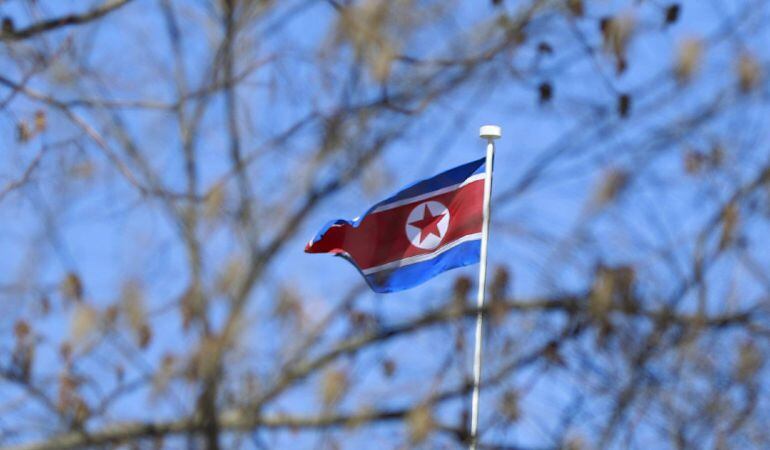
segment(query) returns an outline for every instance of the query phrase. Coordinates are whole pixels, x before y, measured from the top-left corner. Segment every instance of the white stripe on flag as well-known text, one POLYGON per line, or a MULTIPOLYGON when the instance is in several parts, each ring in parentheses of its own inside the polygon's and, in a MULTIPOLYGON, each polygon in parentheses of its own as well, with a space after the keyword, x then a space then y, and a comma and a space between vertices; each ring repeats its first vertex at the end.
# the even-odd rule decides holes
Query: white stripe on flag
POLYGON ((458 189, 475 181, 485 179, 485 173, 473 175, 462 182, 457 184, 448 186, 437 190, 409 198, 400 200, 380 206, 372 211, 371 214, 392 209, 404 205, 430 198, 434 196, 453 191, 458 189))
POLYGON ((393 268, 397 268, 424 261, 431 259, 463 243, 481 239, 481 233, 474 233, 462 237, 446 245, 431 253, 413 256, 381 265, 362 270, 362 273, 365 275, 393 268))

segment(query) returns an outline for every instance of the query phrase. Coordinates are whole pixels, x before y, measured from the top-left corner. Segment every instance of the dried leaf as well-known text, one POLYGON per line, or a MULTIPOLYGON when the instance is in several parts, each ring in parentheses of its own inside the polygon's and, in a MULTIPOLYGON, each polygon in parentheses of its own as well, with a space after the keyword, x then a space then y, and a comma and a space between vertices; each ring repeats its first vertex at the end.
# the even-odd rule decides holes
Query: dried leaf
POLYGON ((229 260, 222 271, 219 274, 216 283, 216 287, 219 292, 224 295, 231 296, 237 291, 243 278, 245 275, 243 260, 238 256, 232 256, 229 260))
POLYGON ((624 118, 628 117, 630 111, 631 105, 631 97, 627 94, 623 94, 618 97, 618 113, 620 117, 624 118))
POLYGON ((59 348, 59 354, 62 359, 67 365, 71 364, 72 360, 72 352, 73 354, 72 344, 69 342, 63 342, 59 348))
POLYGON ((675 3, 668 6, 665 11, 665 24, 672 24, 676 22, 679 18, 681 9, 680 4, 675 3))
POLYGON ((382 361, 382 371, 384 376, 388 378, 390 378, 395 374, 396 368, 396 364, 393 360, 389 359, 386 359, 382 361))
POLYGON ((192 323, 203 316, 205 308, 205 301, 200 289, 197 285, 190 285, 182 295, 180 301, 180 309, 182 317, 183 329, 187 330, 192 323))
POLYGON ((303 315, 303 308, 300 294, 295 289, 288 286, 282 286, 279 291, 277 301, 275 304, 274 313, 276 316, 283 320, 295 321, 301 319, 303 315))
POLYGON ((543 82, 538 86, 539 98, 539 102, 541 105, 547 103, 552 99, 553 93, 553 89, 552 85, 548 82, 543 82))
POLYGON ((349 382, 347 373, 341 370, 329 370, 324 375, 321 384, 321 395, 322 403, 327 407, 335 405, 339 402, 347 391, 349 382))
POLYGON ((25 382, 29 381, 31 377, 32 367, 36 346, 35 340, 31 338, 29 326, 25 321, 18 321, 14 328, 14 333, 16 337, 16 341, 14 347, 11 357, 11 369, 15 376, 19 379, 25 382))
POLYGON ((9 33, 9 34, 14 32, 15 28, 13 19, 9 17, 3 17, 2 22, 2 32, 5 33, 9 33))
POLYGON ((173 355, 166 353, 163 357, 160 366, 153 376, 153 395, 157 396, 165 392, 174 373, 175 369, 176 360, 173 355))
POLYGON ((595 203, 599 206, 603 206, 613 201, 625 190, 629 183, 629 176, 628 172, 622 169, 610 169, 605 175, 595 195, 595 203))
POLYGON ((14 335, 17 340, 23 340, 29 336, 31 331, 30 325, 26 321, 22 320, 17 320, 14 326, 14 335))
POLYGON ((619 74, 626 70, 627 65, 626 54, 635 26, 635 22, 633 18, 629 16, 602 18, 599 25, 602 32, 604 49, 610 54, 615 57, 617 70, 619 74))
POLYGON ((70 271, 65 277, 60 284, 60 292, 65 298, 80 301, 83 299, 84 289, 81 281, 78 275, 70 271))
POLYGON ((71 341, 76 344, 84 342, 87 337, 97 329, 99 323, 97 310, 83 303, 78 303, 72 317, 70 328, 70 333, 71 341))
POLYGON ((719 246, 720 250, 726 249, 734 241, 739 219, 739 211, 737 205, 733 202, 725 207, 722 212, 722 229, 719 246))
POLYGON ((761 67, 754 56, 747 53, 742 53, 738 59, 736 71, 738 78, 740 90, 745 93, 747 93, 753 90, 759 85, 761 77, 761 67))
POLYGON ((226 195, 226 188, 224 183, 217 183, 211 190, 204 200, 203 213, 204 217, 209 220, 213 220, 219 218, 224 210, 226 195))
POLYGON ((32 131, 30 130, 29 126, 26 122, 22 121, 17 124, 16 133, 17 141, 21 143, 25 143, 31 139, 33 135, 32 131))
POLYGON ((436 426, 432 411, 428 405, 420 405, 409 412, 406 420, 411 444, 415 445, 424 442, 436 426))
POLYGON ((129 281, 123 285, 120 299, 121 309, 127 319, 130 328, 136 337, 138 346, 143 349, 147 348, 152 338, 152 331, 148 322, 144 299, 144 295, 141 287, 139 283, 135 281, 129 281))
POLYGON ((572 15, 579 17, 582 17, 584 14, 584 7, 583 0, 567 0, 567 7, 572 15))
POLYGON ((137 335, 138 344, 140 348, 145 349, 148 347, 152 339, 152 330, 148 324, 143 324, 139 329, 137 335))
POLYGON ((95 171, 95 167, 93 163, 89 160, 85 160, 75 164, 69 169, 69 173, 74 177, 83 180, 88 180, 93 178, 95 171))
POLYGON ((520 399, 519 393, 514 390, 509 390, 504 392, 500 400, 499 409, 500 413, 510 422, 516 422, 521 418, 520 399))
POLYGON ((47 125, 46 115, 44 111, 40 110, 36 110, 34 118, 34 129, 35 133, 39 133, 45 130, 47 125))
POLYGON ((458 311, 462 311, 467 303, 472 285, 472 280, 466 276, 458 276, 454 281, 452 289, 452 307, 458 311))
POLYGON ((700 68, 703 52, 703 47, 702 40, 691 38, 681 42, 679 46, 675 63, 674 73, 677 79, 680 83, 685 83, 691 80, 700 68))
POLYGON ((752 382, 764 365, 764 358, 761 352, 752 342, 748 341, 741 346, 739 353, 738 363, 736 369, 736 378, 743 383, 752 382))
POLYGON ((691 175, 699 173, 702 169, 705 163, 706 159, 704 155, 695 150, 690 149, 684 153, 684 162, 685 172, 691 175))
POLYGON ((499 266, 495 268, 489 290, 491 300, 503 300, 507 297, 510 279, 510 274, 507 267, 503 266, 499 266))

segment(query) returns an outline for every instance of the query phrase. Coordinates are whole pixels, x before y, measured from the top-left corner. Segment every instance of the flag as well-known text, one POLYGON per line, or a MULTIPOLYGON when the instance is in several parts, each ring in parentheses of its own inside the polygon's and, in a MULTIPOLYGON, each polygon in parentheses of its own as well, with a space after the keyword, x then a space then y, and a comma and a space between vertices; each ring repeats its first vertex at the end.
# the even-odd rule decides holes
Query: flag
POLYGON ((375 292, 385 293, 399 291, 416 286, 447 270, 479 262, 482 231, 485 172, 485 157, 412 184, 370 208, 365 214, 353 220, 336 220, 328 223, 305 247, 306 253, 328 253, 345 258, 357 268, 375 292))

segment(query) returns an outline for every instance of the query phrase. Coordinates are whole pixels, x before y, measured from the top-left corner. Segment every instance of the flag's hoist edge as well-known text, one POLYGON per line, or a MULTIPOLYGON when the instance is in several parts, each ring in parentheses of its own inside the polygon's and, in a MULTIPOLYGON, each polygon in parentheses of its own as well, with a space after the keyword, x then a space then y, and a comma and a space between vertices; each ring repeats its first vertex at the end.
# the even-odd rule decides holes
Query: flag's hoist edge
MULTIPOLYGON (((442 245, 433 252, 392 262, 364 270, 360 269, 347 252, 340 252, 335 255, 345 258, 358 270, 372 289, 380 294, 404 290, 415 286, 447 270, 479 263, 481 233, 473 233, 449 243, 442 245)), ((309 247, 320 239, 328 229, 345 223, 355 227, 369 214, 394 208, 411 203, 429 199, 443 193, 458 189, 472 182, 485 179, 485 157, 446 171, 433 177, 412 183, 386 199, 376 204, 352 221, 342 220, 335 220, 326 224, 309 243, 309 247)))

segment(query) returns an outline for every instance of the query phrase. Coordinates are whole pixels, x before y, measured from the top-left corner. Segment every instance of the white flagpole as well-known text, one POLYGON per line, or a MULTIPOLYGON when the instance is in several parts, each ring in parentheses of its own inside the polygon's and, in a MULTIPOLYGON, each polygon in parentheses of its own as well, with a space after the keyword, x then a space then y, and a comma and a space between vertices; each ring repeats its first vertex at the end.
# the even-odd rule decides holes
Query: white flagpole
POLYGON ((488 125, 480 127, 480 137, 487 140, 486 154, 484 196, 483 203, 483 218, 481 244, 479 277, 477 299, 477 313, 476 320, 473 380, 470 450, 476 450, 478 438, 479 396, 481 375, 482 359, 483 316, 482 309, 484 305, 485 293, 488 239, 489 231, 491 190, 492 182, 494 151, 494 140, 501 137, 501 127, 493 125, 488 125))

